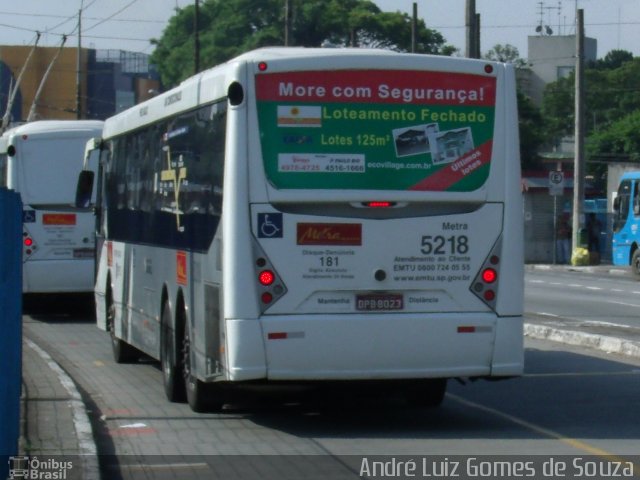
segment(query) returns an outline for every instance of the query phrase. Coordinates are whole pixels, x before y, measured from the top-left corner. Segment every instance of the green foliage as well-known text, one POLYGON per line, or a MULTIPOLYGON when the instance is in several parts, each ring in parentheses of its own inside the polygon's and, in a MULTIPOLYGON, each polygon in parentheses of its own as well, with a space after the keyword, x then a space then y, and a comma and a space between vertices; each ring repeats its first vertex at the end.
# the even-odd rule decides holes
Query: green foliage
MULTIPOLYGON (((596 68, 586 68, 585 73, 585 100, 586 110, 585 114, 587 134, 609 128, 619 119, 640 108, 640 89, 636 80, 640 77, 640 58, 623 61, 627 55, 617 53, 608 55, 596 68), (615 68, 603 68, 604 64, 615 65, 621 65, 615 68)), ((575 90, 575 78, 573 73, 567 77, 547 85, 544 93, 542 111, 547 127, 547 132, 550 138, 559 138, 573 133, 574 128, 575 90)))
POLYGON ((506 63, 513 63, 517 67, 525 67, 526 61, 520 57, 519 50, 514 46, 510 44, 497 44, 484 55, 484 59, 506 63))
POLYGON ((589 157, 601 160, 626 161, 640 161, 640 131, 640 110, 636 110, 628 115, 612 123, 610 128, 595 133, 589 137, 589 141, 586 147, 589 157))
POLYGON ((520 92, 517 95, 519 120, 520 148, 521 166, 523 170, 538 168, 538 151, 545 139, 543 118, 539 109, 533 103, 530 99, 520 92))
POLYGON ((615 69, 621 67, 625 63, 633 60, 633 55, 631 52, 623 50, 611 50, 603 59, 599 59, 594 62, 590 67, 603 70, 608 70, 615 69))
MULTIPOLYGON (((409 51, 411 47, 411 18, 408 14, 399 12, 381 12, 375 4, 368 0, 290 0, 290 45, 312 47, 317 47, 327 43, 336 46, 384 48, 400 51, 409 51)), ((284 0, 203 0, 200 5, 199 28, 201 68, 207 68, 225 61, 245 52, 259 47, 284 45, 284 0)), ((194 26, 195 8, 193 5, 177 10, 160 38, 152 40, 156 47, 150 61, 157 66, 164 86, 171 87, 194 73, 194 26)), ((416 53, 452 54, 456 48, 446 44, 441 34, 426 27, 423 20, 418 20, 416 37, 416 53)))

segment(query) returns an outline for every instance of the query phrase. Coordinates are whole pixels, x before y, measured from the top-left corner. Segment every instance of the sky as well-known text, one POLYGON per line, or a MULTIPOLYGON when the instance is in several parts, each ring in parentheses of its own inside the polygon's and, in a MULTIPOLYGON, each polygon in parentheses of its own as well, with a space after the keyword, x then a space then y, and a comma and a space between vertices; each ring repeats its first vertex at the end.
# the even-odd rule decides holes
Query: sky
MULTIPOLYGON (((56 46, 60 44, 62 34, 69 34, 66 46, 78 46, 77 32, 78 14, 82 7, 82 46, 86 48, 118 49, 147 53, 154 51, 149 38, 160 38, 169 18, 174 14, 175 8, 194 4, 193 0, 22 0, 18 1, 0 0, 0 45, 32 45, 37 31, 42 32, 39 46, 56 46)), ((574 27, 576 6, 584 10, 585 28, 586 35, 598 40, 598 58, 602 57, 613 48, 627 50, 640 57, 640 0, 476 0, 476 10, 481 16, 481 49, 483 54, 497 44, 510 44, 518 48, 521 57, 527 58, 527 36, 536 35, 536 26, 550 27, 554 34, 571 35, 575 33, 574 27)), ((449 43, 459 48, 464 54, 465 38, 465 0, 374 0, 381 10, 411 12, 414 1, 418 7, 418 16, 424 19, 428 27, 438 30, 449 43)))

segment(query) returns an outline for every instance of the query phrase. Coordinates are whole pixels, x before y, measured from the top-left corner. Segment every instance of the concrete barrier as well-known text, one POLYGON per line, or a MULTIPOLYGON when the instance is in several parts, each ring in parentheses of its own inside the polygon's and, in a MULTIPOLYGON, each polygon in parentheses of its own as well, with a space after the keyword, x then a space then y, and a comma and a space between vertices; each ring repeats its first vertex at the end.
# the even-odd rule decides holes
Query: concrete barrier
POLYGON ((18 454, 22 360, 22 205, 19 194, 0 187, 0 390, 0 480, 9 477, 9 458, 18 454))

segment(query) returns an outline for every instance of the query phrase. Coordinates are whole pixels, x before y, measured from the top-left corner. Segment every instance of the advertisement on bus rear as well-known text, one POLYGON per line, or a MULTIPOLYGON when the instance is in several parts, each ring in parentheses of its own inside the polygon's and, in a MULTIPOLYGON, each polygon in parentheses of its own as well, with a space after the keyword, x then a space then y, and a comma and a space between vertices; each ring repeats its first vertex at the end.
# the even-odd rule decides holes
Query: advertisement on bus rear
POLYGON ((481 188, 489 176, 495 115, 496 77, 471 74, 402 70, 334 70, 256 74, 257 109, 264 166, 269 181, 276 189, 356 189, 470 192, 481 188))

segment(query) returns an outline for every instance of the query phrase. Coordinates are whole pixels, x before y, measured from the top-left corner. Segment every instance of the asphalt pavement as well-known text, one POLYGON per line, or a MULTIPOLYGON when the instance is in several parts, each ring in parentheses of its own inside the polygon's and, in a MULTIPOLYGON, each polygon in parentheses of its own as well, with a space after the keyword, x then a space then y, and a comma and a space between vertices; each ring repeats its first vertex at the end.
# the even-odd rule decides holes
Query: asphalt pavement
MULTIPOLYGON (((100 478, 96 448, 86 405, 79 390, 70 377, 50 355, 38 345, 38 338, 30 338, 27 325, 23 337, 23 392, 21 402, 21 435, 18 453, 31 459, 38 458, 40 463, 32 463, 43 471, 49 469, 50 473, 60 472, 61 465, 66 469, 64 478, 89 480, 100 478), (63 459, 71 463, 64 464, 63 459)), ((640 328, 605 326, 582 323, 576 320, 525 314, 525 337, 548 340, 597 349, 608 353, 640 357, 640 328)), ((608 265, 577 267, 568 266, 528 265, 526 270, 558 270, 610 275, 629 275, 628 270, 608 265)))

